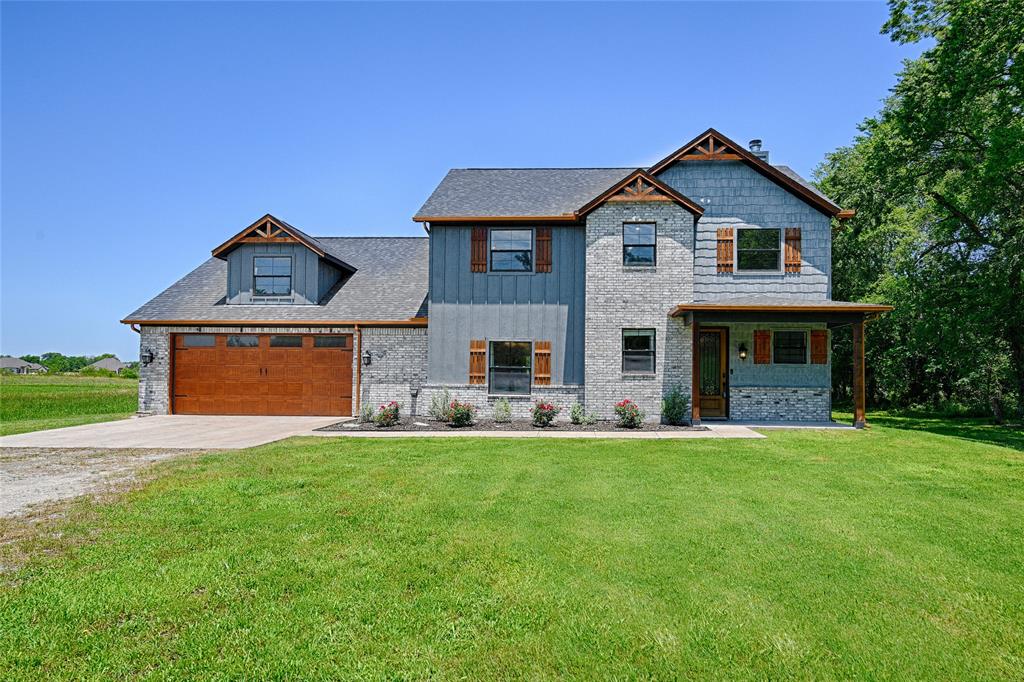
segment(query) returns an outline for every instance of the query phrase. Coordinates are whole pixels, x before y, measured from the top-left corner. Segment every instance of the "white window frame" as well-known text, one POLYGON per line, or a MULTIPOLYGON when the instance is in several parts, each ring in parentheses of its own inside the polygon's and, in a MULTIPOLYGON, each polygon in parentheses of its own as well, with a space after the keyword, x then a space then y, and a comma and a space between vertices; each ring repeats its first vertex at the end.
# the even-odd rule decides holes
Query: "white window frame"
POLYGON ((749 226, 735 228, 735 234, 733 242, 733 273, 744 276, 775 275, 784 274, 785 262, 783 228, 771 227, 749 226), (740 232, 746 230, 777 230, 779 237, 779 268, 770 270, 741 270, 739 266, 739 248, 740 232))

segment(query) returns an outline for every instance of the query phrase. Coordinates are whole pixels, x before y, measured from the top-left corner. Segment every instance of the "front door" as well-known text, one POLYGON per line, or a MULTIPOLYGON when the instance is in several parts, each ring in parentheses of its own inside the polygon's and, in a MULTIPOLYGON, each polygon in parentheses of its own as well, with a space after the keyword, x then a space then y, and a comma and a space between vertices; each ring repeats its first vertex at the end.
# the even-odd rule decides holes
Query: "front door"
POLYGON ((726 394, 727 384, 727 330, 722 328, 699 329, 699 362, 700 414, 702 418, 727 417, 728 411, 726 394))

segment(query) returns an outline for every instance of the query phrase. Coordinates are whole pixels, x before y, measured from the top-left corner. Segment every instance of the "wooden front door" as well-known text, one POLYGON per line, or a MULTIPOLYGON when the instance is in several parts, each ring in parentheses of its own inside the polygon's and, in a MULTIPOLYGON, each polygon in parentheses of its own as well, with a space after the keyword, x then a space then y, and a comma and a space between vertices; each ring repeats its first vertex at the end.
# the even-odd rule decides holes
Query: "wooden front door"
POLYGON ((352 410, 352 370, 353 352, 352 335, 252 335, 246 334, 224 335, 178 334, 174 336, 172 380, 173 412, 179 414, 264 415, 302 415, 349 416, 352 410))
POLYGON ((728 417, 727 395, 727 375, 728 371, 727 354, 728 343, 727 330, 722 328, 700 328, 699 333, 699 372, 700 414, 702 418, 728 417))

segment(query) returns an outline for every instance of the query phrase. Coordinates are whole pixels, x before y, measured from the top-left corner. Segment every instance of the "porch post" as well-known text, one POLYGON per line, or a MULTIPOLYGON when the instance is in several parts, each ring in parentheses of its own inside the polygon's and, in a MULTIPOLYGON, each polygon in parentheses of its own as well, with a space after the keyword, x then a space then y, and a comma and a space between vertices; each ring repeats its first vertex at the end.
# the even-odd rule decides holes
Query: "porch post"
POLYGON ((692 323, 692 389, 691 404, 692 416, 691 423, 695 426, 700 424, 700 375, 699 352, 699 324, 695 314, 692 323))
POLYGON ((865 323, 863 318, 853 324, 853 388, 854 410, 854 428, 864 428, 866 424, 865 413, 865 367, 864 334, 865 323))

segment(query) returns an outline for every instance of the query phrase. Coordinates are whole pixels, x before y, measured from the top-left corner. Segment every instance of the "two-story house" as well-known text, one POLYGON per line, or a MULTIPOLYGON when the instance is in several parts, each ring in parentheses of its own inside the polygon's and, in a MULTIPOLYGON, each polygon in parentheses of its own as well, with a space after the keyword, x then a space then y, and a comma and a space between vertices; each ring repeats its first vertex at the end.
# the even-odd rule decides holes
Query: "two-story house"
POLYGON ((828 421, 831 409, 831 329, 852 324, 854 336, 856 422, 863 424, 863 334, 865 321, 889 307, 831 300, 831 224, 851 216, 785 166, 773 166, 757 140, 747 150, 712 128, 649 168, 462 169, 451 170, 413 218, 426 228, 426 238, 314 238, 267 214, 213 250, 212 258, 123 320, 141 333, 140 412, 151 413, 352 415, 362 404, 398 400, 413 414, 424 414, 431 396, 445 388, 489 416, 496 400, 507 396, 520 416, 540 397, 566 408, 575 401, 602 417, 610 417, 614 403, 630 397, 656 421, 663 395, 676 387, 691 396, 693 419, 731 419, 749 421, 828 421))

